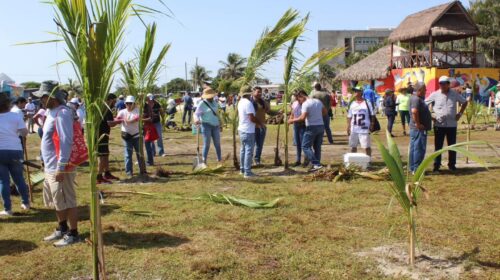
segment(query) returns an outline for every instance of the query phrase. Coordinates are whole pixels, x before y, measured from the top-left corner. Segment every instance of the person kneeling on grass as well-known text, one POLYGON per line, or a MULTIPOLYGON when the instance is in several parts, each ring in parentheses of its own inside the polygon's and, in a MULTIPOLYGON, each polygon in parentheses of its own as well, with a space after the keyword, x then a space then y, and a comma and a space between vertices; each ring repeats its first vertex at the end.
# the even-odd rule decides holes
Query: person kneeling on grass
POLYGON ((313 165, 310 171, 315 171, 319 170, 323 167, 321 164, 321 148, 323 139, 323 135, 325 127, 323 119, 328 113, 327 109, 320 100, 313 98, 308 98, 306 91, 300 90, 297 96, 297 100, 302 104, 301 115, 297 118, 289 119, 288 124, 305 122, 306 127, 303 135, 302 148, 307 158, 313 165))
POLYGON ((214 99, 216 93, 212 88, 207 88, 203 91, 202 100, 194 113, 195 123, 197 126, 201 125, 201 132, 203 136, 203 151, 202 155, 203 159, 203 163, 207 164, 207 158, 210 146, 211 139, 213 139, 215 149, 218 163, 220 166, 222 163, 221 149, 220 142, 220 136, 221 128, 219 119, 217 114, 218 110, 218 103, 214 99))
POLYGON ((355 92, 355 100, 349 105, 347 124, 347 133, 349 136, 349 145, 351 148, 351 152, 356 153, 357 151, 357 146, 360 145, 365 151, 368 156, 371 156, 371 145, 370 132, 374 123, 374 118, 375 114, 371 102, 367 102, 363 97, 363 91, 361 87, 356 87, 352 90, 355 92))
POLYGON ((78 215, 77 214, 77 205, 75 187, 75 172, 66 168, 69 162, 73 141, 73 128, 74 116, 72 110, 64 105, 66 96, 65 93, 56 89, 48 89, 49 95, 46 106, 47 107, 46 118, 43 129, 43 134, 41 144, 41 151, 45 169, 45 178, 43 192, 43 199, 46 206, 55 208, 58 222, 58 226, 52 234, 44 238, 44 242, 56 241, 53 246, 60 247, 70 245, 80 241, 77 228, 78 215), (57 133, 59 140, 59 151, 56 150, 56 145, 53 136, 57 133), (69 220, 69 228, 67 223, 69 220))

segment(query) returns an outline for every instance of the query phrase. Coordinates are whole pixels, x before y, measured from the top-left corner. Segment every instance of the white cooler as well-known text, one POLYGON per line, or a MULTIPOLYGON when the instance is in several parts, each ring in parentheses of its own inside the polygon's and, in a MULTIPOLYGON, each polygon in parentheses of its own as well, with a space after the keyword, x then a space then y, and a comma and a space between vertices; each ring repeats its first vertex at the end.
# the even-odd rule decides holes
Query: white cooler
POLYGON ((367 155, 363 153, 346 153, 348 154, 344 154, 344 165, 347 167, 351 165, 354 165, 366 170, 371 160, 370 156, 367 155))

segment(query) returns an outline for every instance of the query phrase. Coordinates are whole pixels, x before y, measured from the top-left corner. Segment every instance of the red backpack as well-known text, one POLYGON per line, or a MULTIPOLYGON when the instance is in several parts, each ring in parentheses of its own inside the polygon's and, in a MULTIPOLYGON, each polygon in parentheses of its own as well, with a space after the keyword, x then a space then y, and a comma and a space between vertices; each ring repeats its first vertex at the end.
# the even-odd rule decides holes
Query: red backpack
MULTIPOLYGON (((71 171, 75 169, 75 168, 88 160, 88 149, 86 145, 81 125, 78 121, 74 120, 73 123, 73 140, 70 157, 68 164, 65 168, 65 171, 71 171)), ((54 124, 55 128, 54 133, 52 137, 54 144, 57 158, 59 159, 60 145, 60 141, 59 136, 57 132, 57 119, 54 124)), ((59 112, 55 115, 57 116, 59 112)))

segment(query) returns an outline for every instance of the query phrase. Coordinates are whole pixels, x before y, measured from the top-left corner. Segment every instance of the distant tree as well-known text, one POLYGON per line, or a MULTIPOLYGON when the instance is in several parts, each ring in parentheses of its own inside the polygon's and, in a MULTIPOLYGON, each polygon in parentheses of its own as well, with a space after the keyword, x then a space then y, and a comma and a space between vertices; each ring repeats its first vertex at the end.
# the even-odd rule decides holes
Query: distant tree
POLYGON ((26 81, 28 82, 24 82, 19 85, 23 86, 25 88, 38 88, 40 87, 40 83, 39 82, 31 81, 26 81))
POLYGON ((257 85, 258 84, 263 85, 267 85, 271 84, 270 80, 267 78, 256 77, 255 81, 257 85))
POLYGON ((203 84, 203 81, 211 79, 209 75, 212 72, 205 69, 207 68, 199 65, 196 65, 191 69, 190 74, 192 79, 195 83, 195 85, 197 88, 201 88, 203 84))
POLYGON ((68 91, 69 95, 70 99, 71 98, 78 95, 78 96, 82 94, 83 90, 81 85, 73 79, 69 78, 68 81, 68 83, 66 84, 61 85, 61 87, 67 91, 68 91))
POLYGON ((181 91, 189 90, 191 87, 190 83, 181 78, 174 78, 166 84, 165 83, 162 87, 164 88, 164 91, 166 86, 166 93, 168 90, 168 93, 172 92, 175 93, 181 91))
POLYGON ((336 74, 337 70, 332 66, 328 64, 323 64, 319 66, 319 82, 325 87, 333 88, 334 86, 336 74))
POLYGON ((245 70, 246 58, 244 58, 238 54, 234 53, 229 53, 227 57, 227 61, 219 61, 219 63, 224 67, 220 69, 219 68, 218 76, 219 76, 224 79, 231 79, 235 80, 243 76, 244 70, 245 70))
POLYGON ((494 66, 500 65, 500 1, 496 0, 475 0, 470 2, 469 12, 475 22, 478 26, 481 33, 477 38, 477 42, 478 50, 484 53, 487 61, 494 66))
POLYGON ((117 86, 115 91, 114 94, 118 96, 121 95, 127 96, 129 93, 127 87, 123 86, 117 86))

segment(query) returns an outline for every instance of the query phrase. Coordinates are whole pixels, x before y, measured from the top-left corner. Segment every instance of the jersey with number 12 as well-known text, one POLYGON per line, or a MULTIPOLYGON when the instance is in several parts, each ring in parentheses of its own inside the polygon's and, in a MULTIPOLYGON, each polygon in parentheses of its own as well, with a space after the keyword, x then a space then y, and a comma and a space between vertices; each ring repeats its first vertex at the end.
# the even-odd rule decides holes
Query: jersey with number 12
POLYGON ((348 118, 351 118, 351 133, 369 133, 370 123, 371 125, 370 111, 373 116, 373 109, 369 103, 370 109, 369 111, 367 105, 367 102, 364 101, 360 103, 356 101, 353 101, 349 108, 348 114, 348 118))

